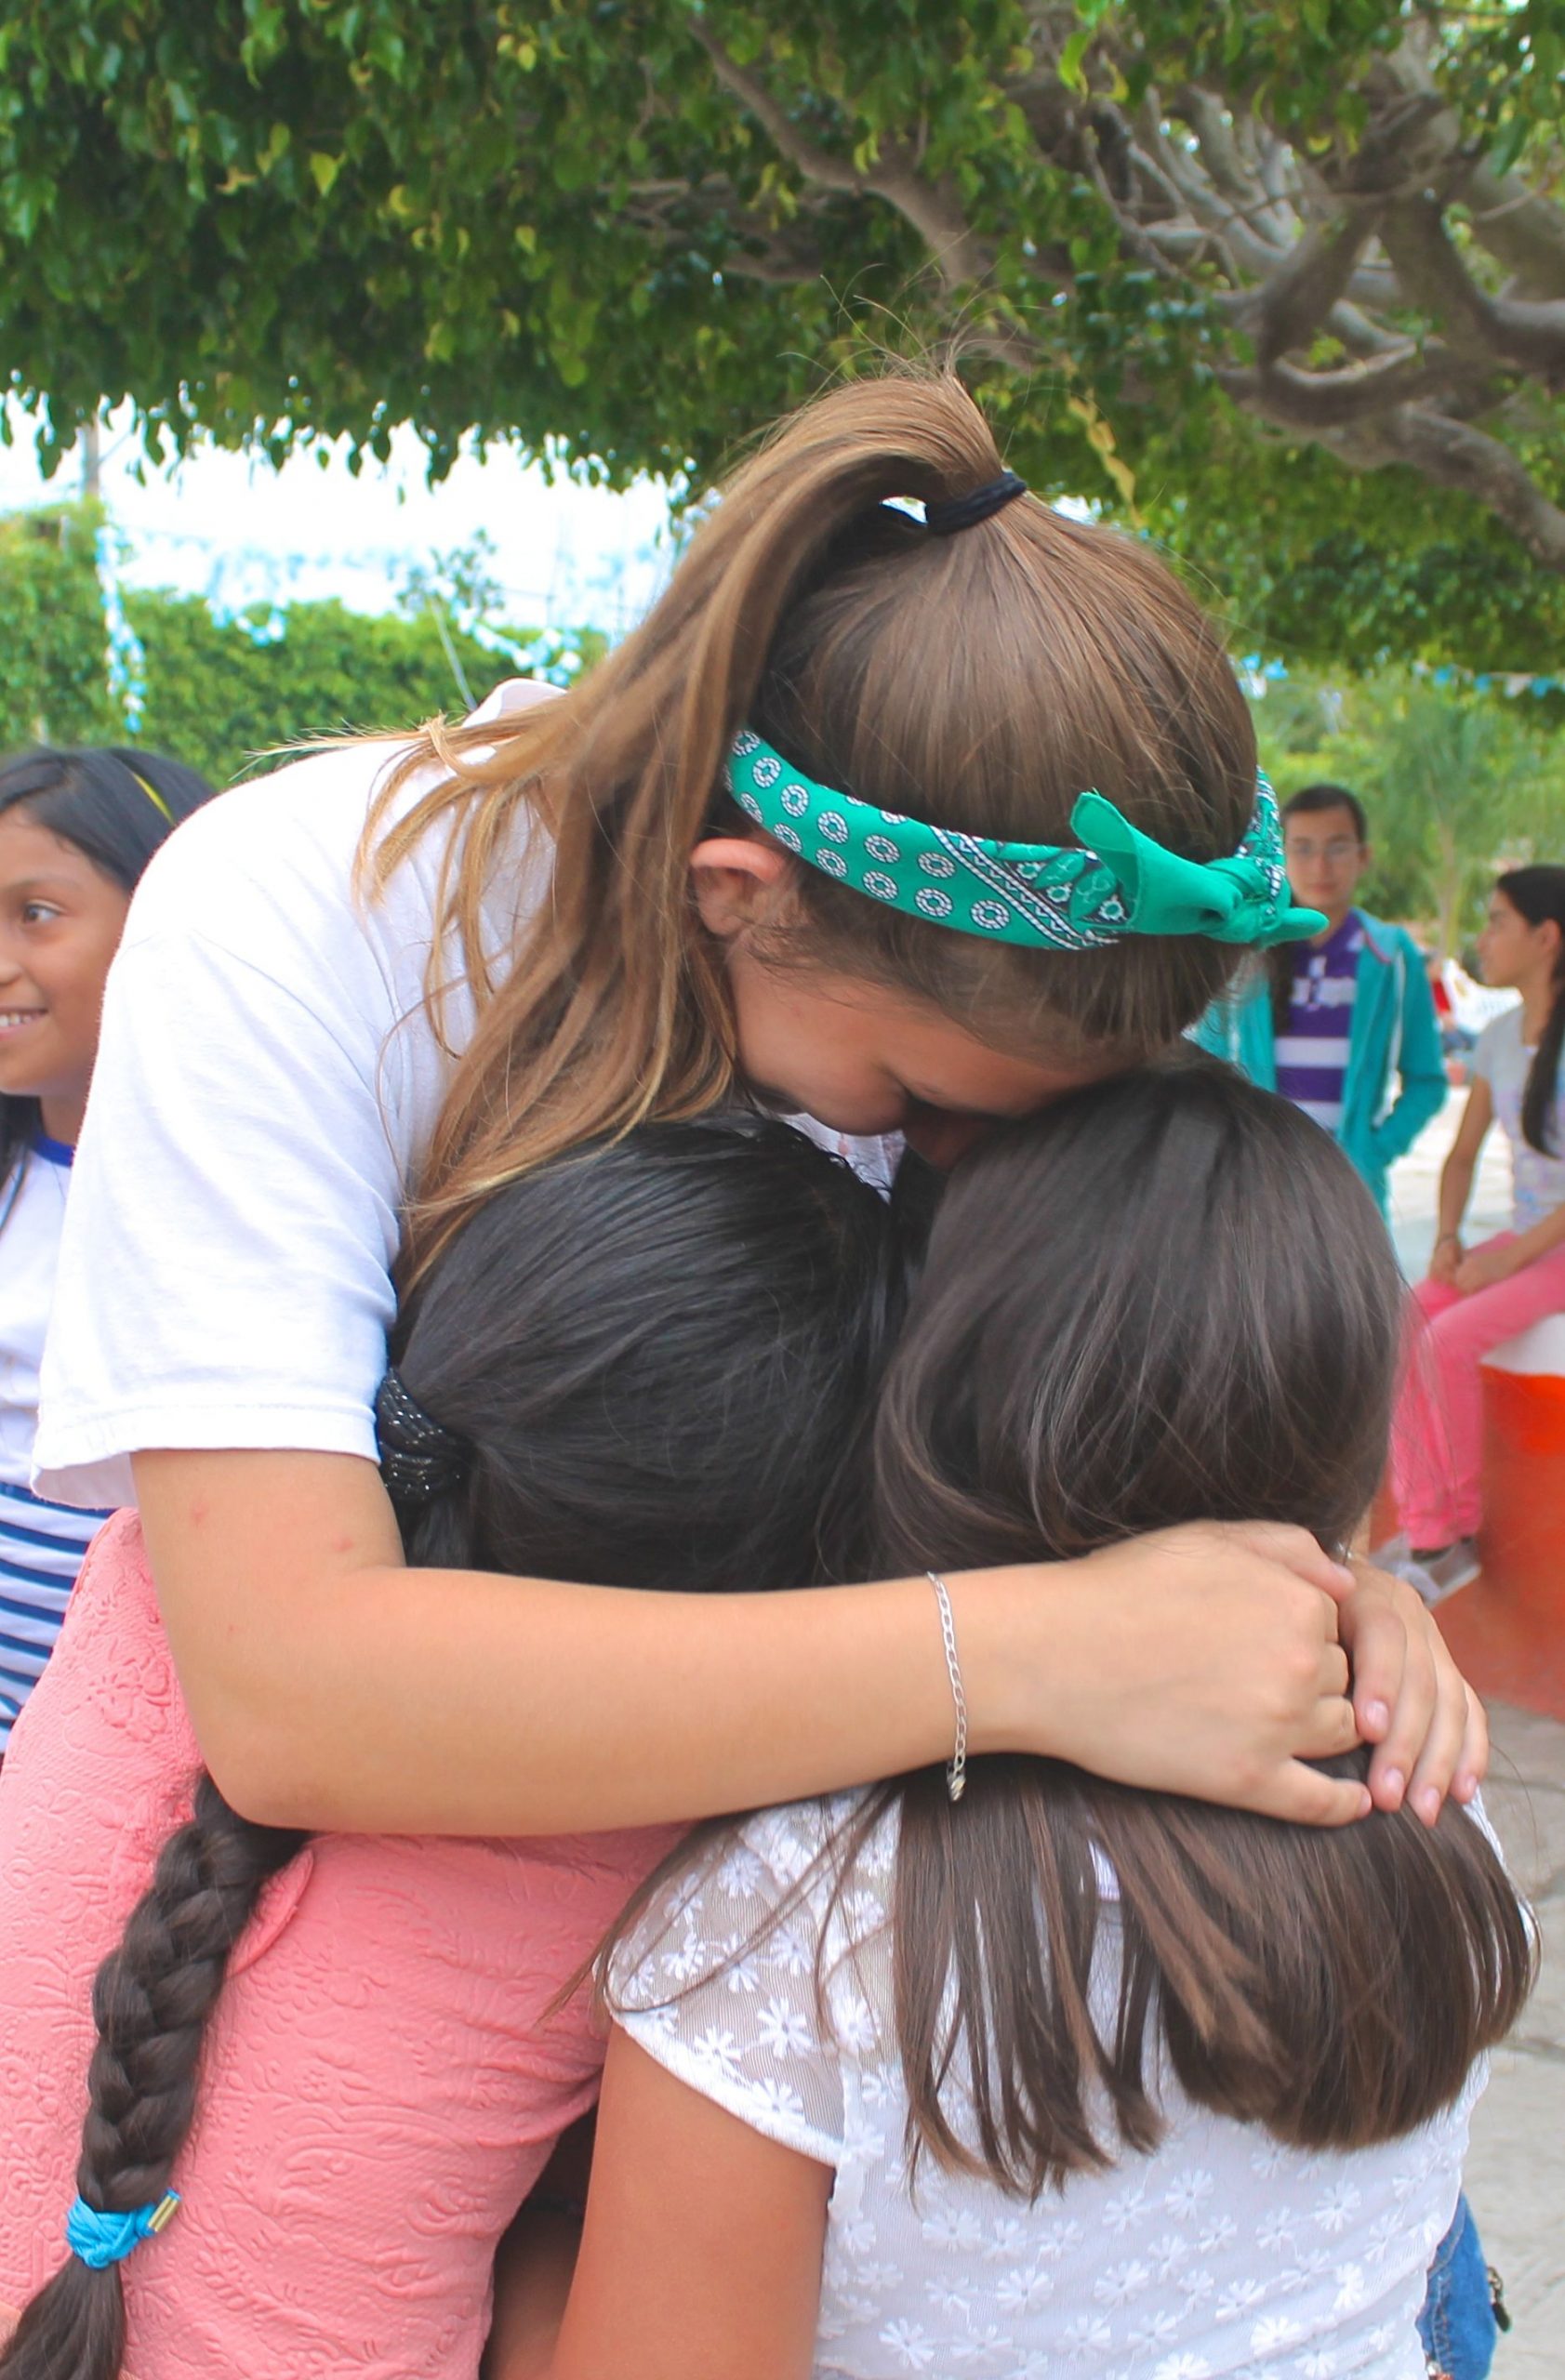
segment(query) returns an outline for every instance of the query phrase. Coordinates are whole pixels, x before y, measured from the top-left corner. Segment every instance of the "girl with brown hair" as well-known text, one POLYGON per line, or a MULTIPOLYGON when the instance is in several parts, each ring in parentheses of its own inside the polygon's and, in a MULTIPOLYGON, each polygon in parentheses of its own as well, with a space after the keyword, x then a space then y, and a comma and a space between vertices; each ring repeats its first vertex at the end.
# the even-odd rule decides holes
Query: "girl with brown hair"
MULTIPOLYGON (((904 2373, 1244 2380, 1425 2380, 1418 2322, 1431 2255, 1451 2225, 1481 2058, 1517 2018, 1532 1977, 1530 1929, 1481 1819, 1449 1804, 1431 1831, 1404 1808, 1327 1832, 1103 1781, 1065 1762, 960 1757, 862 1792, 763 1812, 682 1848, 623 1925, 609 1967, 610 2043, 581 2256, 554 2357, 512 2357, 497 2379, 892 2380, 904 2373)), ((1383 1223, 1343 1153, 1289 1104, 1194 1061, 1086 1090, 976 1150, 951 1180, 881 1400, 873 1452, 876 1542, 885 1566, 1064 1559, 1200 1514, 1264 1514, 1340 1545, 1372 1499, 1386 1452, 1404 1292, 1383 1223)), ((1329 1764, 1339 1777, 1364 1774, 1361 1751, 1329 1764)), ((960 1633, 947 1647, 961 1708, 960 1633)))
MULTIPOLYGON (((956 380, 896 378, 842 389, 794 418, 736 479, 640 632, 561 701, 513 700, 399 751, 350 744, 232 794, 176 838, 141 889, 111 985, 51 1332, 37 1459, 43 1493, 140 1506, 114 1536, 126 1631, 156 1606, 182 1693, 122 1713, 126 1726, 186 1727, 232 1807, 279 1829, 485 1840, 691 1818, 918 1767, 940 1752, 951 1726, 936 1613, 922 1575, 805 1595, 648 1596, 445 1564, 409 1567, 376 1462, 374 1405, 401 1276, 412 1284, 503 1185, 589 1144, 745 1098, 808 1117, 883 1179, 901 1142, 942 1158, 983 1129, 1160 1049, 1203 1011, 1247 945, 1292 930, 1247 711, 1211 627, 1150 553, 1027 497, 956 380)), ((1411 1593, 1345 1571, 1304 1531, 1237 1519, 1045 1567, 1006 1562, 951 1576, 975 1746, 1073 1757, 1099 1771, 1323 1823, 1473 1792, 1485 1757, 1482 1721, 1411 1593), (1376 1743, 1368 1786, 1305 1765, 1361 1737, 1376 1743)), ((183 1812, 165 1789, 146 1809, 98 1811, 121 1890, 81 1899, 52 1955, 85 1982, 146 1879, 137 1860, 183 1812)), ((0 1881, 27 1802, 26 1715, 0 1797, 0 1881)), ((0 1945, 27 1945, 40 1914, 1 1880, 0 1945)))

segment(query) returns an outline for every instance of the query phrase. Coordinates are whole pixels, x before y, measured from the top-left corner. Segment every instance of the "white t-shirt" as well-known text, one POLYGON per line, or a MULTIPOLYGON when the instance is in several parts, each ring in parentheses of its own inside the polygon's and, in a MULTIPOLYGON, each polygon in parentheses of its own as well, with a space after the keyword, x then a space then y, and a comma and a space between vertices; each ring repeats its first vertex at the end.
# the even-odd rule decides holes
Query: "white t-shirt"
POLYGON ((1565 1066, 1556 1083, 1549 1138, 1559 1155, 1548 1157, 1531 1146, 1521 1128, 1521 1106, 1534 1050, 1523 1041, 1522 1011, 1519 1004, 1485 1025, 1472 1057, 1472 1073, 1488 1083, 1495 1115, 1509 1141, 1512 1159, 1514 1230, 1520 1235, 1565 1204, 1565 1066))
MULTIPOLYGON (((160 850, 141 881, 108 985, 99 1059, 77 1160, 44 1374, 35 1484, 45 1495, 102 1507, 134 1501, 128 1454, 149 1448, 300 1448, 376 1457, 372 1398, 385 1367, 401 1210, 473 1022, 473 1003, 459 980, 445 1005, 444 1047, 423 999, 436 921, 444 833, 430 833, 376 901, 355 892, 355 863, 371 798, 390 758, 386 746, 357 744, 313 756, 204 806, 160 850)), ((499 972, 547 881, 548 846, 520 847, 485 904, 484 943, 499 972)), ((855 1142, 847 1150, 871 1178, 887 1179, 887 1146, 855 1142)), ((480 718, 551 692, 513 682, 490 698, 480 718)))
POLYGON ((0 1193, 0 1484, 26 1486, 30 1480, 37 1419, 40 1368, 54 1292, 60 1241, 71 1179, 72 1151, 46 1139, 30 1150, 19 1176, 13 1175, 0 1193))
MULTIPOLYGON (((895 1855, 895 1818, 874 1835, 835 1908, 829 1865, 779 1924, 775 1915, 860 1798, 851 1794, 758 1814, 707 1879, 676 1882, 617 1961, 612 1985, 626 2030, 669 2071, 765 2135, 832 2168, 814 2380, 1425 2380, 1416 2326, 1431 2258, 1453 2218, 1471 2107, 1483 2080, 1477 2069, 1459 2105, 1404 2140, 1359 2151, 1305 2153, 1190 2105, 1166 2069, 1154 2080, 1170 2127, 1159 2147, 1027 2207, 982 2179, 948 2175, 925 2156, 910 2190, 903 2154, 908 2095, 895 2048, 887 1904, 895 1855), (824 1937, 824 2022, 816 2000, 816 1959, 824 1937)), ((1102 1977, 1111 2020, 1114 1977, 1107 1958, 1102 1977)), ((973 2138, 953 2096, 955 2128, 973 2138)))
POLYGON ((6 1750, 12 1723, 46 1665, 87 1544, 104 1514, 60 1507, 33 1496, 28 1490, 36 1427, 40 1366, 48 1325, 72 1164, 71 1148, 40 1137, 0 1193, 0 1753, 6 1750))

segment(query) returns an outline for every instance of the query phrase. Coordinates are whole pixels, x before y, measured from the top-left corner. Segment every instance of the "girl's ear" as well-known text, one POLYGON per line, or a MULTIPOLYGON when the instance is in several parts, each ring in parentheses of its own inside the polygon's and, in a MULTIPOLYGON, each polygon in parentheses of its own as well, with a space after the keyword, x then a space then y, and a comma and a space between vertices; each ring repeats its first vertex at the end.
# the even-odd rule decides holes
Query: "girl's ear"
POLYGON ((697 909, 708 931, 722 938, 730 940, 749 929, 771 920, 793 882, 798 864, 782 849, 765 838, 709 837, 696 846, 689 861, 697 909))

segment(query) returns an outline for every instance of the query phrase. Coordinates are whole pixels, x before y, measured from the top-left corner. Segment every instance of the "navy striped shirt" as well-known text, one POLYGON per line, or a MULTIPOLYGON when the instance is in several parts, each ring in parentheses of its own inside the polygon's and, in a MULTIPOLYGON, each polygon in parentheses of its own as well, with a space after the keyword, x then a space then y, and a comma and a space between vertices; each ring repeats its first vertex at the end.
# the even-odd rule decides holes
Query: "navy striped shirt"
POLYGON ((43 1670, 61 1626, 67 1603, 87 1545, 107 1514, 48 1503, 20 1487, 0 1483, 0 1755, 5 1752, 12 1723, 43 1670))
POLYGON ((1293 993, 1286 1027, 1275 1039, 1277 1090, 1333 1134, 1339 1132, 1343 1118, 1345 1079, 1348 1064, 1359 959, 1363 945, 1363 927, 1357 911, 1352 911, 1319 947, 1309 944, 1294 945, 1293 993))

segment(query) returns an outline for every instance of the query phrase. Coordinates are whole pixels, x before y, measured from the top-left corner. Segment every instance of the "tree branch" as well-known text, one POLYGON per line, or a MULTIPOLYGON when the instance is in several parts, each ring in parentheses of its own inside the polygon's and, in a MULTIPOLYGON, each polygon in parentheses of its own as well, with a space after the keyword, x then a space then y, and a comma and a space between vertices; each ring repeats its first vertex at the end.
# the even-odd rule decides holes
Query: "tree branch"
POLYGON ((948 289, 959 289, 986 279, 992 268, 992 253, 967 222, 948 190, 925 180, 902 149, 891 145, 875 166, 864 171, 820 146, 802 130, 757 76, 733 60, 701 18, 691 19, 691 30, 710 60, 719 80, 761 124, 775 146, 805 178, 832 191, 878 197, 900 213, 924 242, 935 269, 948 289))
POLYGON ((1509 527, 1538 561, 1553 571, 1565 573, 1565 509, 1546 496, 1511 449, 1475 427, 1415 405, 1398 409, 1382 428, 1393 454, 1433 482, 1475 497, 1509 527))
POLYGON ((646 235, 676 251, 688 249, 693 238, 711 244, 715 269, 723 273, 781 285, 800 285, 819 278, 824 264, 813 234, 811 218, 828 199, 802 208, 799 217, 780 220, 748 208, 727 177, 713 175, 694 179, 655 178, 626 184, 623 218, 646 235))
POLYGON ((1149 96, 1138 113, 1139 144, 1175 190, 1182 206, 1219 238, 1228 254, 1236 280, 1243 270, 1263 277, 1278 263, 1281 252, 1277 245, 1257 233, 1242 214, 1214 189, 1200 160, 1166 135, 1158 100, 1149 96))
POLYGON ((1224 103, 1199 85, 1183 86, 1173 103, 1173 111, 1186 119, 1195 135, 1205 165, 1216 189, 1240 207, 1248 206, 1255 196, 1256 179, 1241 162, 1230 115, 1224 103))
POLYGON ((1324 326, 1352 354, 1366 357, 1403 352, 1408 343, 1405 335, 1385 329, 1357 305, 1345 300, 1333 306, 1324 326))
POLYGON ((1281 361, 1258 370, 1219 369, 1218 380, 1236 401, 1284 427, 1316 431, 1370 421, 1400 405, 1444 397, 1463 376, 1463 367, 1444 350, 1405 347, 1400 355, 1378 357, 1334 370, 1306 371, 1281 361))
POLYGON ((868 189, 867 178, 848 161, 840 159, 813 140, 786 112, 757 77, 732 59, 699 17, 691 20, 691 33, 707 54, 721 83, 758 119, 773 143, 806 178, 823 187, 862 195, 868 189))
POLYGON ((1565 300, 1535 301, 1492 297, 1472 278, 1445 230, 1438 203, 1423 195, 1399 202, 1386 211, 1382 237, 1403 288, 1446 326, 1456 344, 1525 370, 1547 374, 1565 370, 1565 300))
POLYGON ((1249 296, 1247 310, 1253 314, 1256 349, 1263 370, 1290 350, 1307 347, 1348 288, 1355 267, 1376 230, 1375 209, 1355 209, 1333 227, 1310 227, 1249 296))
MULTIPOLYGON (((1253 334, 1257 363, 1217 371, 1222 388, 1258 424, 1323 445, 1354 469, 1400 464, 1485 506, 1547 568, 1565 573, 1565 514, 1492 427, 1512 430, 1518 375, 1539 386, 1565 368, 1565 213, 1475 166, 1456 116, 1419 53, 1416 28, 1394 60, 1377 62, 1366 86, 1371 118, 1362 139, 1320 157, 1303 154, 1265 122, 1201 86, 1184 87, 1169 108, 1149 91, 1130 127, 1103 91, 1087 101, 1035 66, 1012 87, 1043 158, 1093 180, 1127 254, 1177 276, 1200 266, 1223 314, 1253 334), (1526 294, 1493 295, 1475 278, 1442 218, 1452 199, 1475 205, 1474 240, 1530 274, 1526 294), (1349 359, 1326 369, 1306 369, 1304 358, 1325 333, 1349 359), (1410 308, 1445 334, 1409 333, 1410 308), (1119 129, 1111 155, 1101 148, 1105 112, 1119 129)), ((992 274, 994 247, 969 221, 950 185, 923 173, 911 136, 885 140, 873 165, 859 165, 818 139, 755 68, 736 62, 698 15, 691 25, 720 85, 755 120, 821 212, 842 196, 879 199, 916 231, 946 295, 963 304, 992 274)), ((816 266, 807 237, 747 221, 731 205, 726 220, 738 244, 721 269, 763 280, 805 279, 816 266)), ((1042 348, 1023 330, 978 324, 979 345, 1008 366, 1035 370, 1042 348)), ((1129 377, 1121 400, 1137 402, 1129 377)))
POLYGON ((804 256, 796 251, 736 248, 723 255, 716 269, 725 277, 751 280, 776 286, 802 286, 820 280, 824 265, 817 252, 804 256))
POLYGON ((1244 124, 1222 100, 1198 85, 1184 86, 1173 105, 1172 112, 1185 120, 1194 133, 1200 157, 1215 189, 1231 201, 1238 218, 1275 248, 1291 247, 1299 231, 1300 212, 1262 168, 1258 158, 1253 165, 1242 154, 1241 134, 1252 131, 1253 120, 1244 124))
POLYGON ((1431 176, 1430 149, 1439 145, 1437 126, 1447 107, 1438 93, 1405 93, 1373 112, 1357 146, 1338 164, 1338 185, 1343 193, 1390 198, 1423 185, 1431 176))
POLYGON ((1476 240, 1505 268, 1518 276, 1526 294, 1541 298, 1565 298, 1565 209, 1530 189, 1515 176, 1498 177, 1482 162, 1472 168, 1466 186, 1470 227, 1476 240))
POLYGON ((1296 171, 1292 170, 1292 153, 1287 144, 1266 127, 1257 127, 1258 172, 1263 187, 1280 208, 1290 207, 1296 213, 1300 210, 1296 171))
MULTIPOLYGON (((1450 194, 1463 193, 1469 203, 1474 235, 1489 254, 1523 282, 1527 294, 1544 298, 1565 298, 1565 208, 1527 186, 1516 174, 1496 175, 1485 160, 1472 158, 1456 112, 1448 105, 1430 116, 1426 136, 1430 170, 1457 168, 1450 194)), ((1376 78, 1403 92, 1436 98, 1439 90, 1422 41, 1412 33, 1380 65, 1376 78)))
MULTIPOLYGON (((1170 253, 1151 236, 1150 227, 1144 225, 1111 185, 1104 167, 1097 139, 1090 135, 1084 143, 1086 168, 1107 212, 1118 222, 1121 237, 1129 251, 1159 273, 1176 280, 1187 280, 1188 276, 1170 253)), ((1134 157, 1134 146, 1125 135, 1119 153, 1128 166, 1134 157)))

